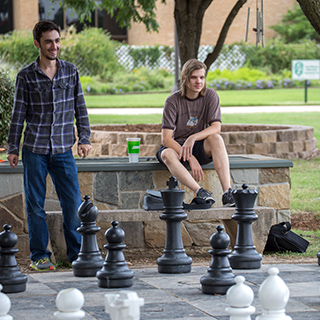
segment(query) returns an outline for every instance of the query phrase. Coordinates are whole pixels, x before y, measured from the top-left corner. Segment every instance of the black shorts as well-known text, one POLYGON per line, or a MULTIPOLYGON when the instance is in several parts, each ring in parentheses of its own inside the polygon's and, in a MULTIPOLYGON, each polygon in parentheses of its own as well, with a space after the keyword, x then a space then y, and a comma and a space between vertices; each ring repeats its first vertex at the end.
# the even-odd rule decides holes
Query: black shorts
MULTIPOLYGON (((193 147, 192 153, 198 161, 200 165, 204 165, 209 163, 212 162, 212 157, 207 157, 205 154, 203 145, 204 141, 205 140, 199 140, 201 141, 196 141, 193 147)), ((156 155, 157 158, 160 163, 164 164, 161 158, 161 154, 163 150, 168 148, 162 145, 157 152, 156 155)), ((190 162, 181 160, 181 163, 186 166, 190 164, 188 163, 190 162)))

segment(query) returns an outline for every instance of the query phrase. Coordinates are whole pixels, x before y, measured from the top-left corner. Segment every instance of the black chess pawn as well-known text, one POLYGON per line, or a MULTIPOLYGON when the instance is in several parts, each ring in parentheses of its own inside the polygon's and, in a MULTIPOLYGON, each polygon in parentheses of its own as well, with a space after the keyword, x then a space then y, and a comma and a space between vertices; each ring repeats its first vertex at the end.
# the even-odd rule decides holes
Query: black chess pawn
POLYGON ((96 233, 100 231, 100 227, 96 226, 95 222, 98 214, 98 210, 89 199, 90 199, 90 196, 84 196, 85 201, 83 201, 79 208, 78 213, 81 222, 81 226, 76 230, 82 235, 82 239, 80 251, 76 260, 72 262, 73 272, 74 276, 83 277, 92 277, 96 276, 96 272, 102 268, 104 261, 99 250, 97 242, 96 233))
POLYGON ((22 292, 26 290, 27 276, 22 274, 17 264, 16 260, 15 255, 19 250, 15 247, 18 241, 18 238, 16 234, 10 231, 11 230, 11 226, 7 224, 3 225, 4 231, 0 233, 0 282, 3 287, 2 293, 13 293, 22 292))
POLYGON ((159 219, 166 221, 167 230, 165 248, 161 257, 157 259, 158 269, 158 273, 187 273, 191 271, 192 258, 187 255, 184 249, 181 232, 181 221, 187 218, 187 214, 183 210, 183 200, 185 191, 177 188, 178 183, 175 177, 171 177, 167 183, 168 189, 161 191, 164 206, 164 210, 159 219))
POLYGON ((232 271, 228 258, 228 256, 231 252, 228 247, 230 243, 230 239, 229 235, 223 232, 224 227, 220 225, 216 227, 218 232, 213 234, 210 238, 210 244, 213 249, 208 251, 212 255, 212 259, 206 275, 201 277, 200 281, 202 288, 202 292, 206 294, 225 294, 229 288, 235 284, 235 276, 232 271))
POLYGON ((129 287, 133 285, 134 272, 128 268, 123 252, 123 249, 127 246, 121 243, 125 240, 125 233, 122 229, 118 227, 118 221, 111 221, 112 227, 105 232, 105 236, 107 243, 104 247, 108 250, 104 264, 100 271, 98 271, 96 275, 98 279, 98 286, 104 288, 120 288, 129 287))
POLYGON ((317 254, 318 262, 319 267, 320 265, 320 250, 317 254))
POLYGON ((254 206, 255 200, 258 194, 258 190, 249 190, 247 184, 242 184, 242 190, 233 190, 232 192, 236 205, 235 213, 232 217, 232 219, 238 222, 236 242, 233 252, 229 256, 230 265, 234 269, 259 269, 261 266, 262 255, 256 251, 256 247, 254 246, 252 230, 252 223, 258 219, 258 217, 254 211, 254 206))

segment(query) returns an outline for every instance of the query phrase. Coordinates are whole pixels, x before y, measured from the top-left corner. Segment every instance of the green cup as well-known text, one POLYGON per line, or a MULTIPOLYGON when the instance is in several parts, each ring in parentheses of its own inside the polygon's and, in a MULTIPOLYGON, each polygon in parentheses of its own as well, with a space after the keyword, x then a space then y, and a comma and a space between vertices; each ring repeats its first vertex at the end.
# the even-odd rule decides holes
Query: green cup
POLYGON ((129 159, 129 162, 138 162, 140 147, 140 142, 141 138, 127 138, 127 143, 129 159))

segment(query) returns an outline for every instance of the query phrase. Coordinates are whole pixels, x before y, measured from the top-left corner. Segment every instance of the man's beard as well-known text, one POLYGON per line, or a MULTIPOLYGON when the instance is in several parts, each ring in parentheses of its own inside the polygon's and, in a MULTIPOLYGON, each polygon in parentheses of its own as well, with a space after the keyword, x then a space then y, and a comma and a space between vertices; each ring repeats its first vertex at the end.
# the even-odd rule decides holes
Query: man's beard
MULTIPOLYGON (((41 54, 47 59, 52 61, 57 59, 57 55, 54 57, 50 56, 43 51, 40 45, 41 54)), ((57 53, 58 55, 58 50, 57 53)))

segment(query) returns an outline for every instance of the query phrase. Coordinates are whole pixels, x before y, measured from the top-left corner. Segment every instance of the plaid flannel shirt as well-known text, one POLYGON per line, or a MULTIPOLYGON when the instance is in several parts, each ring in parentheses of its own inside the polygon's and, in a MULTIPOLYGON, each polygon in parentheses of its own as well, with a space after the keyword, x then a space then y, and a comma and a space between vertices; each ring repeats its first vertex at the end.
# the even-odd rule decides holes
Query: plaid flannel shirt
POLYGON ((32 152, 38 154, 61 154, 71 149, 76 140, 74 126, 74 119, 76 119, 77 132, 79 140, 78 144, 90 144, 90 128, 87 111, 78 72, 75 66, 68 62, 57 59, 58 67, 57 73, 52 81, 39 67, 38 60, 21 70, 18 74, 16 80, 14 104, 11 123, 8 138, 8 154, 19 154, 19 148, 24 122, 26 120, 26 126, 24 132, 24 140, 23 145, 32 152))

